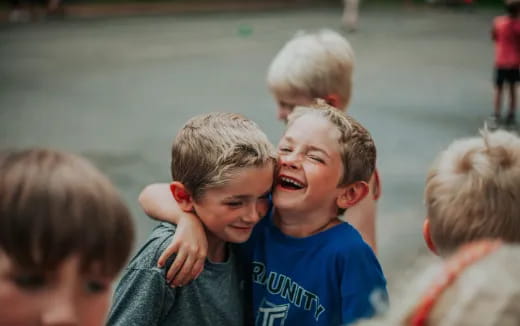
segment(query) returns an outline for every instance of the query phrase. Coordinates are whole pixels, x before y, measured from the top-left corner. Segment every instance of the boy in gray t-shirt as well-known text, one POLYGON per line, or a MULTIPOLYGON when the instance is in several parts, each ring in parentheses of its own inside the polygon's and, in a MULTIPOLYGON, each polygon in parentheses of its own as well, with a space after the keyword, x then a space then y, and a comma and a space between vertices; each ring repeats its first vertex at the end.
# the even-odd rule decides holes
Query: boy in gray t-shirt
POLYGON ((244 325, 244 305, 236 260, 227 243, 241 243, 248 239, 254 226, 268 211, 268 195, 272 186, 275 161, 275 152, 267 138, 255 123, 237 114, 223 113, 210 113, 190 119, 177 135, 173 143, 171 169, 173 181, 170 186, 171 192, 182 212, 194 212, 204 225, 208 243, 208 254, 203 271, 197 279, 182 287, 172 289, 166 280, 166 268, 157 268, 156 263, 159 256, 169 244, 176 230, 175 226, 164 223, 155 228, 147 242, 142 247, 126 269, 114 295, 114 301, 107 325, 232 325, 244 325))
POLYGON ((237 269, 236 258, 230 249, 228 259, 221 263, 216 263, 206 260, 203 274, 187 286, 178 288, 171 288, 165 280, 165 270, 158 268, 156 263, 159 256, 166 248, 171 241, 175 231, 175 226, 167 223, 162 223, 156 227, 147 241, 126 269, 115 294, 115 299, 108 325, 160 325, 164 324, 179 325, 243 325, 243 308, 230 309, 229 307, 241 307, 243 303, 243 286, 241 286, 237 269))

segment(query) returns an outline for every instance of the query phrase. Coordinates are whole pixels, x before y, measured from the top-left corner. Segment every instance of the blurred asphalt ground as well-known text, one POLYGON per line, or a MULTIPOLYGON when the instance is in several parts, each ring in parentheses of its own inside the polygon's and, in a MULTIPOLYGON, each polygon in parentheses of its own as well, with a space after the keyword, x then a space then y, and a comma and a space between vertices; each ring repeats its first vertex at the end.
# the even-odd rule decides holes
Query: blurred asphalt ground
MULTIPOLYGON (((243 113, 257 122, 276 144, 283 130, 283 125, 275 120, 275 105, 265 86, 265 73, 271 59, 284 43, 300 29, 311 30, 326 27, 340 30, 340 7, 330 8, 307 8, 260 11, 192 14, 171 14, 37 22, 30 24, 0 24, 0 148, 38 146, 50 146, 83 154, 107 173, 118 187, 131 208, 138 226, 139 242, 143 241, 155 223, 142 215, 136 201, 139 191, 150 182, 169 181, 169 146, 178 128, 192 115, 215 110, 222 110, 243 113)), ((492 99, 491 83, 493 52, 489 34, 491 18, 500 12, 484 9, 467 12, 424 7, 378 6, 363 7, 359 32, 345 35, 351 41, 356 53, 353 99, 349 112, 369 128, 378 144, 378 166, 382 177, 383 195, 380 201, 378 223, 379 257, 391 283, 403 276, 404 269, 425 251, 421 236, 421 226, 425 214, 422 199, 425 176, 435 154, 455 138, 476 135, 483 120, 491 113, 492 99)))

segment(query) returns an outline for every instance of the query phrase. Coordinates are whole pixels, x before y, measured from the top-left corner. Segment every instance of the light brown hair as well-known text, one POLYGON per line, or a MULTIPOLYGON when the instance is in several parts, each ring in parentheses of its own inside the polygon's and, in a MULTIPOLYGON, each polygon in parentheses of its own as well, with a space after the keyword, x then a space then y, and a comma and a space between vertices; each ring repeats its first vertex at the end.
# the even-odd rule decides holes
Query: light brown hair
POLYGON ((260 167, 269 164, 275 165, 276 161, 274 148, 266 136, 254 122, 239 114, 214 112, 197 116, 189 120, 178 133, 172 145, 171 158, 171 172, 173 181, 180 181, 197 201, 207 189, 224 185, 228 182, 239 169, 250 167, 260 167))
POLYGON ((500 239, 507 242, 520 242, 520 137, 505 131, 488 132, 483 130, 481 137, 457 140, 441 153, 430 171, 426 181, 425 199, 430 225, 430 233, 435 246, 441 255, 448 255, 465 242, 488 238, 500 239))
MULTIPOLYGON (((344 186, 352 184, 359 181, 369 182, 370 178, 374 172, 376 159, 376 149, 374 141, 367 129, 354 119, 345 113, 325 103, 321 100, 317 100, 315 104, 307 107, 296 107, 289 117, 287 129, 299 118, 305 115, 312 115, 323 118, 336 127, 340 134, 338 141, 340 151, 340 155, 343 165, 343 171, 341 179, 338 182, 338 186, 344 186)), ((341 214, 346 210, 340 209, 338 214, 341 214)))
POLYGON ((337 142, 340 146, 340 154, 343 165, 343 172, 342 177, 339 181, 338 186, 343 186, 351 184, 358 181, 363 181, 368 182, 374 171, 376 159, 376 149, 375 144, 368 130, 353 118, 345 113, 344 113, 318 99, 316 103, 307 107, 297 107, 289 117, 287 129, 299 118, 305 115, 313 115, 324 118, 337 128, 340 133, 340 137, 337 142))
POLYGON ((5 151, 0 153, 0 249, 16 264, 24 268, 40 271, 51 271, 58 267, 61 262, 71 255, 79 254, 83 270, 88 270, 98 263, 104 276, 115 276, 125 264, 130 253, 134 236, 134 231, 130 214, 120 197, 107 178, 83 158, 75 155, 47 149, 31 149, 19 151, 5 151))

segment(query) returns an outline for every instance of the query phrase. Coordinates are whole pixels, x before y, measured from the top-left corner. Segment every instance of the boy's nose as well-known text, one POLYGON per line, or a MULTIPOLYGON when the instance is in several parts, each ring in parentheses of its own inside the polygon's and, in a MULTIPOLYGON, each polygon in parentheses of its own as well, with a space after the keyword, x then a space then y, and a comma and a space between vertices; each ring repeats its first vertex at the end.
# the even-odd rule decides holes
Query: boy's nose
POLYGON ((267 207, 268 205, 264 203, 255 203, 257 204, 252 204, 251 207, 243 220, 248 223, 252 223, 256 224, 267 212, 267 207))
POLYGON ((79 325, 79 320, 77 302, 73 295, 67 295, 63 292, 62 294, 54 296, 48 303, 42 315, 42 325, 49 326, 66 326, 79 325))
POLYGON ((283 167, 294 168, 298 168, 300 161, 299 155, 298 155, 295 153, 289 153, 291 154, 284 155, 280 158, 281 166, 283 167))

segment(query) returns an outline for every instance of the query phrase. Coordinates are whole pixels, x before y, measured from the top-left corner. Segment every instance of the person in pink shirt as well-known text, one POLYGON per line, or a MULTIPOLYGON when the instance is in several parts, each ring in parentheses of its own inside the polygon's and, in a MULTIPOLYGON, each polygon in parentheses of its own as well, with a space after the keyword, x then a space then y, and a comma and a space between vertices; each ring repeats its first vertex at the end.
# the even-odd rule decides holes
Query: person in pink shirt
POLYGON ((502 96, 504 84, 507 84, 509 92, 510 100, 509 112, 504 122, 508 126, 515 125, 516 97, 516 86, 520 79, 520 21, 519 17, 520 11, 520 0, 505 0, 506 8, 508 15, 499 16, 495 18, 493 22, 492 37, 495 44, 495 85, 494 114, 492 118, 492 122, 496 127, 501 121, 502 96))

